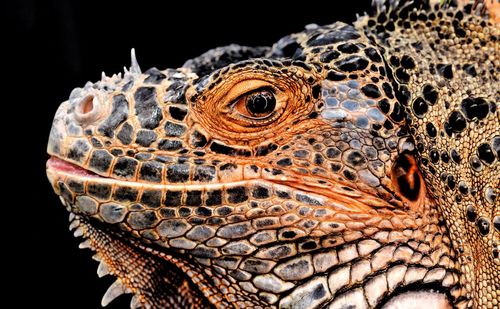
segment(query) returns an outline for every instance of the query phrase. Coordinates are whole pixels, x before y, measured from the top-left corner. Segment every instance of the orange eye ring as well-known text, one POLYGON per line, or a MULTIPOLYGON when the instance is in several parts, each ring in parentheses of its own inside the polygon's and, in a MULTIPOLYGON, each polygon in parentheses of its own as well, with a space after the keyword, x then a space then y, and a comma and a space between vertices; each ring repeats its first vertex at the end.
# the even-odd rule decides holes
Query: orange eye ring
POLYGON ((286 73, 270 72, 252 67, 242 69, 237 68, 223 80, 217 79, 207 86, 201 94, 194 87, 187 90, 187 97, 195 96, 193 119, 197 120, 215 137, 227 142, 232 141, 237 144, 254 145, 274 137, 282 138, 278 132, 285 132, 290 123, 296 123, 307 116, 315 107, 311 100, 311 83, 305 82, 313 77, 309 72, 303 72, 301 68, 294 68, 286 73))

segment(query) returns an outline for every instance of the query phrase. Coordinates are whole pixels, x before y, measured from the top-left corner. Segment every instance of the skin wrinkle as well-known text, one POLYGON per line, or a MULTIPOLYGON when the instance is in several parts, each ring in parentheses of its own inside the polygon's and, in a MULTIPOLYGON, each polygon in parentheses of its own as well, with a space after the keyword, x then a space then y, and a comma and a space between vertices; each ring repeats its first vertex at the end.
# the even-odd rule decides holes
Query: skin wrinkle
POLYGON ((71 216, 70 228, 85 240, 80 247, 93 249, 101 262, 98 276, 112 274, 118 280, 103 296, 103 306, 124 292, 133 293, 131 308, 233 308, 285 308, 354 305, 365 308, 406 305, 418 299, 419 304, 467 308, 492 308, 500 302, 499 262, 499 151, 500 139, 498 91, 490 86, 498 81, 499 26, 467 8, 435 7, 425 9, 377 3, 373 14, 359 17, 353 26, 338 22, 327 26, 309 26, 302 32, 286 36, 269 48, 232 45, 215 49, 187 62, 183 68, 141 72, 133 52, 132 67, 123 75, 115 75, 74 90, 56 113, 48 144, 47 177, 71 216))

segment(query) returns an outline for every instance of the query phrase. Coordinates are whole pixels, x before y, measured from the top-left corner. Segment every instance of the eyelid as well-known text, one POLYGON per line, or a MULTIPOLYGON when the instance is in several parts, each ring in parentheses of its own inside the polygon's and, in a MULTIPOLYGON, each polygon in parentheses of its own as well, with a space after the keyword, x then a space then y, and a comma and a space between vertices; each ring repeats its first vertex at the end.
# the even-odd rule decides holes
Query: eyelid
POLYGON ((247 95, 260 89, 267 88, 273 90, 272 86, 269 82, 262 80, 253 80, 249 81, 241 82, 232 87, 230 91, 226 95, 226 102, 229 102, 231 104, 237 100, 244 95, 247 95))
POLYGON ((275 95, 275 90, 270 86, 264 86, 260 88, 257 88, 248 92, 242 94, 238 97, 231 101, 229 105, 232 106, 238 102, 242 99, 246 97, 249 97, 254 94, 257 93, 265 91, 267 91, 274 95, 275 95))

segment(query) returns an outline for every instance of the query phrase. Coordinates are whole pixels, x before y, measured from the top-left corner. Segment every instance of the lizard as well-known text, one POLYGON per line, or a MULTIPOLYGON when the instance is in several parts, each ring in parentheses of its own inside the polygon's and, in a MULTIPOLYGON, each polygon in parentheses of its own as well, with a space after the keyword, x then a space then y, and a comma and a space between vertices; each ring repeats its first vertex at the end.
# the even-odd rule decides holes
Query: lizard
POLYGON ((352 24, 308 25, 303 32, 287 35, 270 47, 227 46, 215 48, 175 69, 141 71, 133 49, 131 69, 75 89, 56 111, 48 143, 47 177, 70 215, 70 229, 84 240, 79 247, 95 250, 99 277, 111 275, 117 278, 102 298, 103 307, 123 293, 132 293, 131 308, 421 308, 499 308, 500 299, 500 232, 499 181, 500 165, 499 82, 500 25, 480 12, 481 5, 451 6, 374 1, 375 13, 362 15, 352 24))

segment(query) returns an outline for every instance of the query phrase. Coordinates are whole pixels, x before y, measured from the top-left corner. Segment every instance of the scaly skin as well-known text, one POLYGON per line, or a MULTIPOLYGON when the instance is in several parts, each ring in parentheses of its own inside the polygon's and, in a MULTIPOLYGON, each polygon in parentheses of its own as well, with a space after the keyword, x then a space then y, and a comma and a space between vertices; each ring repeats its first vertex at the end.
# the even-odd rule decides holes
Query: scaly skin
POLYGON ((344 304, 360 308, 392 306, 449 307, 498 308, 500 302, 499 211, 500 135, 499 114, 499 26, 466 8, 417 8, 377 3, 375 16, 361 16, 353 26, 338 22, 327 26, 309 26, 303 32, 286 36, 271 47, 253 48, 233 45, 212 50, 176 69, 140 71, 133 54, 131 70, 76 89, 57 111, 49 139, 47 172, 50 182, 71 214, 71 228, 86 239, 81 246, 93 249, 101 263, 97 274, 118 277, 103 298, 103 306, 124 292, 134 293, 131 308, 223 308, 242 307, 265 308, 342 308, 344 304))

